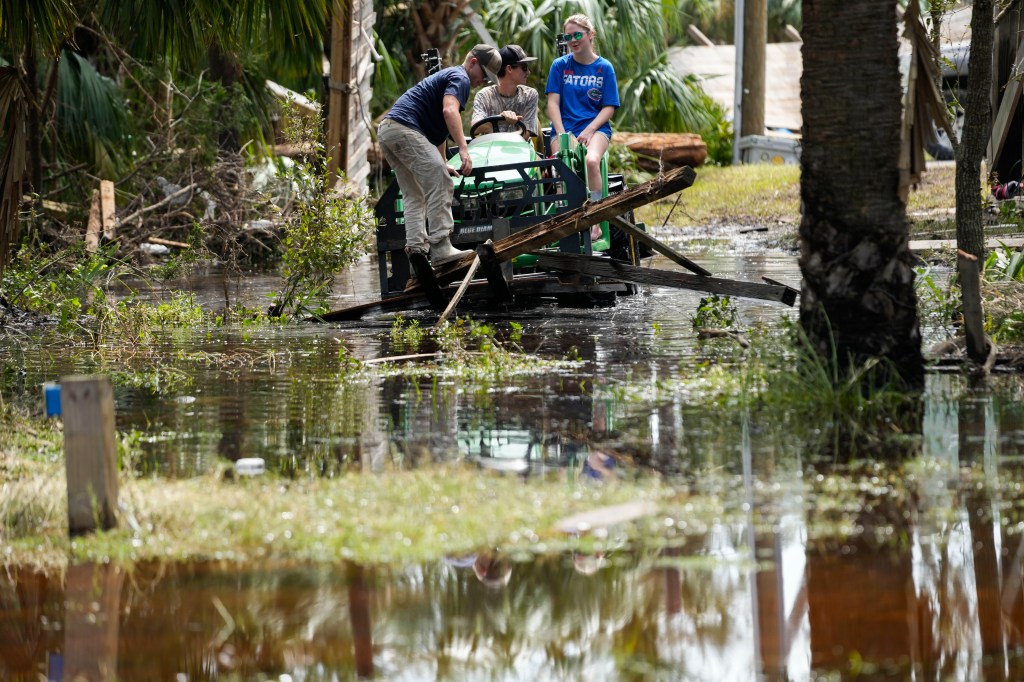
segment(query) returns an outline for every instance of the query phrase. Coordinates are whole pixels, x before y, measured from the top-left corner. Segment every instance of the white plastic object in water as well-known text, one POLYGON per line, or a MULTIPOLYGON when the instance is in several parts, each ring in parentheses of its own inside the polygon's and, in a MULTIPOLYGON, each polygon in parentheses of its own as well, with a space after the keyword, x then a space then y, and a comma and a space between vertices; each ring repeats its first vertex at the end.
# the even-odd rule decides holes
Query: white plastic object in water
POLYGON ((255 476, 265 473, 265 462, 263 458, 241 458, 235 462, 235 469, 239 476, 255 476))

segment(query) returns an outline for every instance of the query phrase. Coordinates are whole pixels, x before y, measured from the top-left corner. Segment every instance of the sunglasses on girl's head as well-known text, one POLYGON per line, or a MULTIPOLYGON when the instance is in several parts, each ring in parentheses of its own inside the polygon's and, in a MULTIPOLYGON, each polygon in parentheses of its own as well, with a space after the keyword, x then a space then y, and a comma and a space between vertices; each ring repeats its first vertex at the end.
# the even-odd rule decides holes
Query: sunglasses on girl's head
POLYGON ((577 31, 573 33, 568 33, 564 34, 565 40, 574 40, 579 41, 587 34, 581 31, 577 31))
POLYGON ((525 72, 529 72, 530 68, 529 64, 525 63, 521 63, 517 64, 514 64, 510 66, 513 68, 518 68, 525 72))

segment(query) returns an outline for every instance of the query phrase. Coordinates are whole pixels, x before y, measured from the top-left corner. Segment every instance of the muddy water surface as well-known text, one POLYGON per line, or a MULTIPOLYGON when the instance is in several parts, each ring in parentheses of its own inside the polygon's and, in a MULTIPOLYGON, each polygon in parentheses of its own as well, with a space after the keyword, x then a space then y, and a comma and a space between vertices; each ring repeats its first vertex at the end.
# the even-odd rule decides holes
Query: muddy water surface
MULTIPOLYGON (((600 550, 508 555, 499 546, 416 565, 177 563, 123 567, 108 564, 72 566, 62 577, 13 568, 0 575, 0 678, 6 679, 233 680, 265 679, 722 680, 835 678, 1020 679, 1024 676, 1024 528, 1020 480, 1024 449, 1024 405, 1012 377, 971 389, 957 376, 930 374, 922 418, 902 460, 878 464, 819 450, 784 420, 711 404, 692 388, 658 388, 701 363, 738 361, 741 349, 729 340, 697 341, 690 320, 701 294, 655 290, 602 309, 545 308, 479 318, 500 327, 510 319, 523 326, 519 346, 541 357, 580 359, 562 370, 497 382, 390 376, 352 383, 340 379, 339 348, 363 360, 409 351, 391 336, 392 315, 341 325, 217 329, 165 334, 156 352, 125 368, 108 368, 100 355, 68 354, 58 347, 17 347, 26 396, 42 382, 78 371, 126 371, 116 390, 118 428, 137 431, 147 454, 139 470, 188 477, 239 457, 259 456, 283 476, 377 475, 442 459, 509 471, 524 478, 549 473, 598 480, 634 467, 658 471, 679 488, 719 496, 720 518, 688 518, 685 507, 665 517, 665 532, 648 543, 606 541, 600 550), (914 496, 890 495, 893 471, 915 478, 914 496)), ((720 276, 799 282, 794 257, 734 241, 705 251, 700 263, 720 276)), ((771 303, 739 302, 740 326, 778 326, 792 311, 771 303)), ((376 275, 369 264, 341 286, 340 306, 359 301, 376 275)), ((277 284, 272 278, 249 277, 230 286, 228 297, 259 297, 277 284)), ((225 286, 216 276, 190 283, 206 305, 222 305, 225 286)))

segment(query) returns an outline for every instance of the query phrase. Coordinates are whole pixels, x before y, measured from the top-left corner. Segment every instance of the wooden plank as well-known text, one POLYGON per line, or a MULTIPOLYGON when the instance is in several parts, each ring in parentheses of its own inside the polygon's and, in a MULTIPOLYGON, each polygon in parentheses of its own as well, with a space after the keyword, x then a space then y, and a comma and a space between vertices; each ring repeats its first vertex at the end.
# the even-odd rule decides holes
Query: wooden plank
POLYGON ((714 274, 700 266, 639 228, 618 216, 614 216, 607 221, 614 225, 624 232, 649 246, 654 250, 660 253, 679 265, 696 274, 710 277, 714 274))
MULTIPOLYGON (((1010 78, 1006 85, 1006 89, 1000 102, 997 115, 992 127, 992 132, 989 140, 986 157, 989 167, 996 167, 1008 134, 1011 120, 1021 97, 1022 87, 1021 78, 1010 78)), ((1014 70, 1018 70, 1024 61, 1024 41, 1020 41, 1014 63, 1014 70)))
POLYGON ((106 530, 115 527, 118 491, 117 466, 117 452, 114 424, 114 405, 111 384, 108 377, 84 376, 70 376, 61 379, 61 402, 64 427, 64 447, 68 493, 68 521, 70 535, 94 531, 99 526, 106 530))
MULTIPOLYGON (((910 250, 916 252, 929 250, 956 249, 957 243, 955 239, 947 240, 911 240, 909 243, 910 250)), ((1008 237, 1004 238, 996 237, 990 237, 985 240, 985 247, 989 249, 1005 247, 1012 248, 1019 248, 1024 246, 1024 238, 1008 237)))
POLYGON ((116 212, 114 182, 107 180, 100 180, 100 211, 104 238, 109 241, 114 239, 116 235, 115 210, 116 212))
MULTIPOLYGON (((508 237, 498 240, 494 245, 495 258, 499 261, 507 261, 519 255, 533 251, 596 224, 671 195, 692 185, 697 173, 692 168, 683 166, 642 184, 605 198, 598 202, 587 202, 582 206, 528 227, 508 237)), ((462 275, 472 262, 472 256, 466 256, 438 268, 437 279, 443 282, 452 281, 462 275)), ((406 287, 406 292, 416 291, 416 284, 406 287)))
POLYGON ((329 170, 333 184, 337 180, 340 173, 347 171, 349 154, 349 136, 352 34, 352 17, 349 11, 349 3, 339 0, 334 0, 332 16, 330 60, 327 149, 329 156, 329 170))
POLYGON ((773 301, 792 306, 796 299, 796 291, 789 287, 767 284, 746 282, 639 267, 605 258, 549 252, 536 252, 538 266, 641 284, 679 288, 716 294, 773 301))
POLYGON ((435 326, 439 326, 446 321, 448 317, 456 307, 473 279, 480 265, 481 261, 479 254, 477 254, 468 270, 466 275, 445 309, 439 317, 435 326))
POLYGON ((99 191, 93 190, 91 203, 85 238, 85 243, 87 252, 94 253, 98 250, 102 225, 101 221, 99 191))

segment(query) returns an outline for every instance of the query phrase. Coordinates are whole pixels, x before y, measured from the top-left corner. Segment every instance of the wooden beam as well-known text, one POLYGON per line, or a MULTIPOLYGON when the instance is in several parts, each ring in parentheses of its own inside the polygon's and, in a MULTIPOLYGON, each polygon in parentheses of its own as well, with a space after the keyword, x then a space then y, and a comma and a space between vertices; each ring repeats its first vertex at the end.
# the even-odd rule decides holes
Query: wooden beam
MULTIPOLYGON (((519 255, 533 251, 596 224, 671 195, 692 185, 696 177, 695 171, 689 165, 670 171, 649 181, 605 198, 598 202, 587 202, 582 206, 523 229, 508 237, 501 239, 494 244, 495 257, 500 262, 510 260, 519 255)), ((437 280, 447 282, 459 278, 470 265, 474 256, 468 255, 460 259, 444 265, 437 270, 437 280)), ((406 286, 405 292, 416 291, 417 285, 406 286)))
POLYGON ((695 263, 637 227, 618 216, 614 216, 607 221, 614 225, 627 234, 644 243, 679 265, 696 274, 704 276, 714 276, 711 272, 695 263))
POLYGON ((352 3, 348 0, 334 0, 332 16, 330 72, 329 78, 328 131, 327 147, 329 156, 329 169, 332 185, 337 181, 341 172, 347 171, 349 163, 349 127, 351 95, 352 19, 349 9, 352 3))
MULTIPOLYGON (((998 108, 998 112, 994 121, 986 155, 988 168, 996 167, 1008 134, 1011 120, 1021 97, 1022 87, 1021 78, 1010 78, 998 108)), ((1018 69, 1024 62, 1024 41, 1021 41, 1017 51, 1014 63, 1014 70, 1018 69)), ((1007 180, 1001 178, 1001 182, 1007 180)))
POLYGON ((724 295, 775 301, 791 306, 795 303, 797 292, 790 287, 701 276, 634 266, 605 258, 552 252, 536 252, 538 266, 599 277, 611 278, 634 283, 685 289, 724 295))
POLYGON ((495 258, 492 241, 488 241, 476 247, 477 256, 481 262, 494 299, 500 303, 506 303, 512 300, 513 296, 510 287, 511 272, 505 273, 506 265, 511 271, 511 263, 507 262, 503 265, 495 258))

